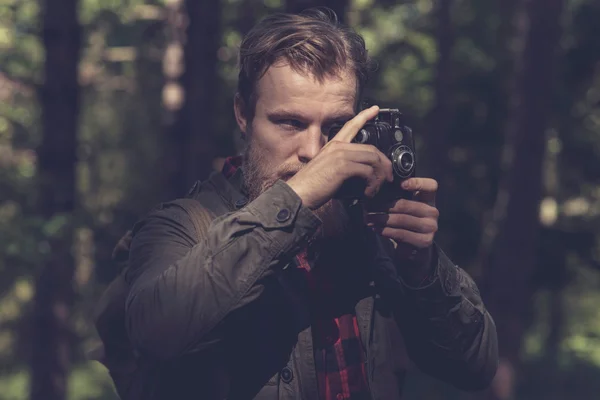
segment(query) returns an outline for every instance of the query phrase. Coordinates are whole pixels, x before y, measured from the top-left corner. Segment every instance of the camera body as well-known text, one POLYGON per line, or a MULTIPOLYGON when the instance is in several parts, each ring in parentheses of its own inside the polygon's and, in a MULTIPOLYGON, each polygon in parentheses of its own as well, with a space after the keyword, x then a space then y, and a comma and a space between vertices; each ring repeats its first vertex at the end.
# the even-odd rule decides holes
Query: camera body
MULTIPOLYGON (((374 119, 367 122, 359 131, 351 143, 371 144, 388 157, 392 164, 394 179, 392 183, 386 182, 375 197, 367 201, 374 205, 381 205, 404 197, 406 193, 400 186, 402 181, 414 176, 416 171, 416 156, 413 133, 411 128, 404 124, 402 113, 397 109, 381 109, 374 119)), ((364 181, 349 180, 342 187, 336 198, 343 198, 362 199, 365 185, 364 181)), ((330 130, 328 134, 330 140, 336 135, 343 126, 342 124, 336 124, 330 130)))

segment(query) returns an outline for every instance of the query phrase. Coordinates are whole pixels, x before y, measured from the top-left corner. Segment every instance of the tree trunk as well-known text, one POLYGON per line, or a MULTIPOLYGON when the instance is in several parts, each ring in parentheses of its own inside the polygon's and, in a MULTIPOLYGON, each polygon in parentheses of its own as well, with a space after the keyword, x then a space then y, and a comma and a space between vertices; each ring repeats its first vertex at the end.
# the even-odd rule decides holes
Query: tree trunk
POLYGON ((349 6, 348 0, 327 0, 323 1, 313 0, 287 0, 286 5, 286 12, 294 13, 298 13, 306 9, 314 7, 326 7, 332 9, 336 14, 340 22, 344 23, 346 19, 346 14, 348 10, 349 6))
POLYGON ((76 137, 79 108, 78 66, 80 51, 80 29, 77 12, 78 2, 74 0, 62 0, 58 2, 45 0, 42 4, 43 25, 42 38, 46 53, 44 73, 45 77, 40 96, 42 115, 43 139, 38 152, 39 200, 40 211, 50 232, 47 238, 48 253, 36 283, 33 317, 31 380, 30 399, 35 400, 65 400, 71 352, 70 343, 69 315, 73 299, 74 260, 72 255, 73 233, 73 217, 76 201, 76 181, 75 174, 77 141, 76 137))
POLYGON ((264 7, 261 0, 242 0, 242 2, 238 9, 238 15, 235 22, 235 27, 239 32, 242 36, 247 34, 250 30, 255 24, 259 18, 258 16, 262 6, 264 7))
POLYGON ((448 158, 448 130, 451 124, 451 95, 452 69, 451 56, 454 40, 454 31, 451 19, 451 11, 453 0, 441 0, 436 3, 434 14, 436 22, 436 36, 438 52, 438 59, 435 67, 436 72, 434 84, 435 94, 435 104, 428 117, 429 124, 428 128, 429 162, 429 168, 431 172, 431 176, 439 182, 442 196, 438 204, 439 208, 444 209, 443 203, 443 193, 447 193, 442 187, 446 181, 443 172, 447 170, 448 158))
POLYGON ((486 259, 488 267, 485 271, 484 297, 496 323, 500 345, 501 367, 493 385, 490 398, 505 399, 514 397, 514 371, 518 371, 521 342, 530 319, 531 295, 529 280, 535 265, 539 230, 539 206, 543 190, 542 168, 544 163, 546 131, 553 92, 555 56, 561 32, 560 22, 563 0, 529 0, 525 3, 528 27, 511 110, 504 159, 507 168, 498 195, 495 213, 498 219, 498 229, 491 252, 486 259))
POLYGON ((166 142, 166 189, 170 198, 183 196, 196 180, 206 178, 212 169, 212 163, 216 153, 215 145, 217 104, 216 97, 219 89, 218 64, 217 54, 220 42, 220 0, 208 0, 204 1, 190 0, 185 1, 185 13, 180 2, 172 2, 175 6, 171 13, 172 43, 166 57, 177 58, 180 53, 183 57, 180 68, 175 67, 167 77, 167 93, 174 93, 175 100, 170 105, 167 100, 167 107, 172 117, 168 124, 166 142))

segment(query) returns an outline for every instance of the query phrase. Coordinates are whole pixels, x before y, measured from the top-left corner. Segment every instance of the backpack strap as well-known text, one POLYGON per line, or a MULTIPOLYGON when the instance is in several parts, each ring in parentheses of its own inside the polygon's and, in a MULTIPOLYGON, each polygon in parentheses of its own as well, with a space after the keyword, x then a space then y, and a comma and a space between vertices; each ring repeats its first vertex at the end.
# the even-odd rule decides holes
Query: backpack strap
POLYGON ((173 204, 177 204, 187 212, 193 222, 199 242, 203 241, 212 221, 216 218, 217 214, 196 199, 192 198, 182 198, 172 202, 173 204))

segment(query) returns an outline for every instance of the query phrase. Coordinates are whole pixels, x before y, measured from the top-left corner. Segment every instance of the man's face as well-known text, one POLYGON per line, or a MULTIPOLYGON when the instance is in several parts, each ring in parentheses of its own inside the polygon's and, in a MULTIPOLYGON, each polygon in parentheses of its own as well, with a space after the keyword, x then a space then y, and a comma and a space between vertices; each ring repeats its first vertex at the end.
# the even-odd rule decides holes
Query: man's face
MULTIPOLYGON (((279 179, 287 180, 315 157, 326 143, 328 130, 332 123, 346 121, 354 116, 357 89, 356 78, 350 73, 343 74, 339 77, 329 77, 320 82, 311 75, 297 72, 286 64, 279 63, 270 67, 257 84, 256 91, 256 105, 253 119, 249 121, 243 114, 243 104, 238 100, 235 107, 236 117, 241 130, 246 133, 248 143, 244 159, 245 184, 251 199, 255 198, 279 179)), ((324 223, 323 230, 326 235, 329 229, 338 230, 339 217, 341 206, 332 200, 316 212, 324 223)))

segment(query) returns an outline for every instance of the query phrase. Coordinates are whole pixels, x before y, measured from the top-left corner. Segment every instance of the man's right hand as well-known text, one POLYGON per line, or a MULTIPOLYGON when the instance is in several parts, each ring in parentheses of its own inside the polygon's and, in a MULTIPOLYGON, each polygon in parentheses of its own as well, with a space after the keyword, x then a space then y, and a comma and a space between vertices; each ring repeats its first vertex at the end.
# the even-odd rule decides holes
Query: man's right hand
POLYGON ((376 105, 361 112, 345 124, 333 139, 329 141, 313 159, 303 168, 286 182, 295 191, 302 200, 303 205, 313 210, 318 208, 331 199, 347 179, 356 177, 366 180, 365 196, 372 197, 377 193, 385 180, 392 182, 393 178, 392 166, 390 160, 374 146, 354 143, 350 143, 367 121, 377 116, 379 109, 376 105))

